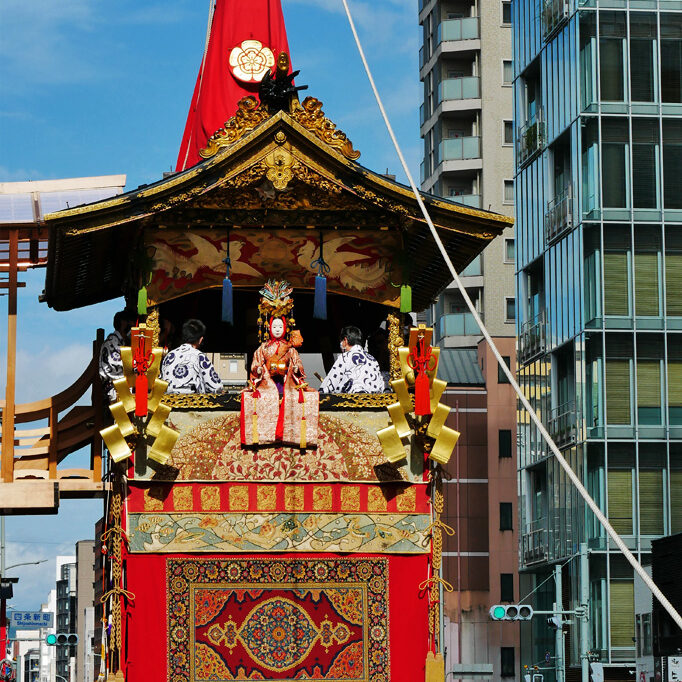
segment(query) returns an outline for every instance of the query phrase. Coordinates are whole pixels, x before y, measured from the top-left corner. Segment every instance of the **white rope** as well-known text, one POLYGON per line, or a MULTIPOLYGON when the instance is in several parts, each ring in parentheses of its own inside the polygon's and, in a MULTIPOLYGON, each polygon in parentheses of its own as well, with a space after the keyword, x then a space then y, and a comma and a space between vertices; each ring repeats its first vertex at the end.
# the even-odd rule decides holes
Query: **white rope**
POLYGON ((613 528, 559 450, 518 385, 508 366, 503 360, 460 280, 424 204, 407 165, 388 118, 376 86, 355 26, 347 1, 342 0, 349 23, 362 61, 384 121, 405 173, 418 204, 444 260, 447 265, 454 280, 471 313, 478 324, 485 339, 521 402, 563 469, 600 523, 643 581, 682 630, 682 618, 662 593, 613 528))
MULTIPOLYGON (((205 46, 202 58, 199 77, 199 84, 197 96, 198 101, 203 82, 203 75, 205 67, 206 59, 209 43, 212 24, 215 8, 215 0, 209 0, 209 11, 208 18, 205 41, 205 46)), ((192 129, 188 140, 185 157, 183 161, 182 171, 186 170, 190 147, 193 133, 193 129, 192 129)))

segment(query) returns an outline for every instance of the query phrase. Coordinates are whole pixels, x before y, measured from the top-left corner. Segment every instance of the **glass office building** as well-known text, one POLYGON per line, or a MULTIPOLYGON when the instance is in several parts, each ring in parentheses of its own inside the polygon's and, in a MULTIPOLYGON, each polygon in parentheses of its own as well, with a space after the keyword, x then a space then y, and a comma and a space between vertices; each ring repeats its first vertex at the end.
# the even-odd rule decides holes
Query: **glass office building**
MULTIPOLYGON (((628 545, 645 565, 649 561, 652 538, 682 531, 682 3, 678 0, 513 0, 513 31, 516 155, 515 173, 518 365, 519 382, 564 454, 628 545)), ((578 605, 578 559, 570 560, 584 541, 589 547, 590 649, 605 664, 606 680, 632 680, 636 646, 643 635, 635 625, 633 571, 582 503, 534 428, 520 412, 518 446, 520 486, 520 563, 527 592, 551 573, 553 563, 564 563, 564 609, 578 605)), ((534 664, 554 649, 554 635, 538 617, 522 631, 522 664, 534 664)), ((571 625, 566 640, 567 680, 580 665, 577 626, 571 625)), ((555 589, 551 580, 533 594, 536 608, 551 608, 555 589)))

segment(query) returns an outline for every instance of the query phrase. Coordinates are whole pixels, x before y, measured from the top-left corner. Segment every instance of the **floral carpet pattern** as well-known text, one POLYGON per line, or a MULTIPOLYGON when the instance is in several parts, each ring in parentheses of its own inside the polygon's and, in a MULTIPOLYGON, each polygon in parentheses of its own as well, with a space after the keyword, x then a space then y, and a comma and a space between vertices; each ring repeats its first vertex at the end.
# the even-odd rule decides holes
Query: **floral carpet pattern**
POLYGON ((354 420, 320 413, 317 448, 303 451, 292 446, 278 445, 255 447, 243 447, 241 443, 239 413, 229 413, 199 421, 189 427, 186 415, 173 413, 168 423, 181 434, 171 453, 168 464, 147 473, 156 480, 282 481, 378 481, 376 466, 390 469, 382 480, 402 481, 407 477, 397 466, 388 464, 375 431, 387 425, 383 416, 379 419, 373 414, 369 415, 373 423, 365 425, 358 423, 357 414, 354 420))
POLYGON ((388 561, 382 558, 302 559, 279 558, 275 559, 167 559, 169 638, 169 682, 220 682, 230 680, 307 680, 311 682, 388 682, 389 667, 388 620, 388 561))

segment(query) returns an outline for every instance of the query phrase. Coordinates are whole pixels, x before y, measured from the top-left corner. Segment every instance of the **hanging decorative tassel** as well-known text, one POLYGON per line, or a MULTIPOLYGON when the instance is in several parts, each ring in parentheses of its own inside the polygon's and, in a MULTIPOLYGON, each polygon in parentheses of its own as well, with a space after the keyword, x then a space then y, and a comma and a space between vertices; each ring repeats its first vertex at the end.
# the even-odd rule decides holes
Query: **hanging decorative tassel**
POLYGON ((320 230, 320 253, 319 258, 311 263, 311 267, 319 269, 315 279, 313 318, 323 320, 327 320, 327 276, 330 272, 330 268, 324 259, 323 252, 323 235, 320 230))
POLYGON ((148 413, 148 382, 147 373, 153 361, 152 342, 152 332, 146 325, 142 324, 131 330, 131 345, 133 361, 133 368, 136 374, 135 383, 135 415, 139 417, 146 417, 148 413))
POLYGON ((223 262, 226 264, 226 276, 223 281, 222 296, 222 312, 221 317, 223 321, 231 325, 234 325, 233 291, 233 287, 230 278, 230 270, 231 264, 230 255, 230 232, 228 227, 227 234, 227 243, 226 247, 227 253, 226 257, 223 262))
POLYGON ((137 310, 138 315, 143 316, 147 316, 147 289, 145 285, 139 289, 138 293, 137 310))
POLYGON ((410 285, 402 284, 400 292, 400 313, 407 313, 412 312, 412 293, 410 285))

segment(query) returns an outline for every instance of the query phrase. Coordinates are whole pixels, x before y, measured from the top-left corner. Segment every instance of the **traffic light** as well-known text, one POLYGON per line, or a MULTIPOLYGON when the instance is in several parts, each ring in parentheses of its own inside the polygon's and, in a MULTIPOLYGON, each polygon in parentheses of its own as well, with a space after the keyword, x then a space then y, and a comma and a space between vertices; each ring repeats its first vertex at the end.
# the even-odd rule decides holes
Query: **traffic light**
POLYGON ((75 633, 57 633, 55 634, 48 634, 46 637, 46 644, 50 646, 66 646, 64 645, 75 646, 78 642, 78 635, 75 633))
POLYGON ((521 620, 526 621, 531 619, 533 615, 533 610, 531 606, 523 604, 518 604, 514 605, 495 605, 490 608, 489 613, 491 619, 498 621, 514 621, 521 620))

